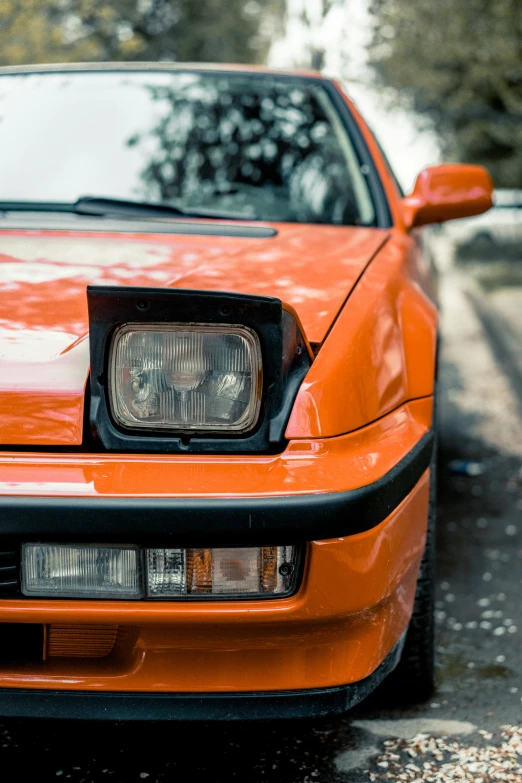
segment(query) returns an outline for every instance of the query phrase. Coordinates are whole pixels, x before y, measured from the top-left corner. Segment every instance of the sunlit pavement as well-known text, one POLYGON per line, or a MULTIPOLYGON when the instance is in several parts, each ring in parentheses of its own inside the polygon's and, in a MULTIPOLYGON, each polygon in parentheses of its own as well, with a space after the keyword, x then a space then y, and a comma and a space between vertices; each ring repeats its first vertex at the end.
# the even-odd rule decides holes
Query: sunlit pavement
POLYGON ((445 274, 442 287, 443 343, 440 382, 439 522, 438 543, 439 568, 437 614, 438 640, 438 690, 430 702, 414 709, 385 708, 374 698, 341 720, 268 725, 186 726, 173 724, 156 726, 8 721, 0 728, 0 762, 4 780, 45 781, 61 779, 76 781, 203 781, 219 783, 236 779, 250 783, 267 780, 306 783, 314 781, 443 781, 452 779, 488 783, 495 768, 507 776, 501 780, 522 781, 522 751, 520 729, 501 730, 501 726, 521 727, 522 719, 522 395, 510 366, 508 338, 499 349, 497 327, 505 321, 522 342, 522 287, 494 288, 485 295, 468 268, 445 274))

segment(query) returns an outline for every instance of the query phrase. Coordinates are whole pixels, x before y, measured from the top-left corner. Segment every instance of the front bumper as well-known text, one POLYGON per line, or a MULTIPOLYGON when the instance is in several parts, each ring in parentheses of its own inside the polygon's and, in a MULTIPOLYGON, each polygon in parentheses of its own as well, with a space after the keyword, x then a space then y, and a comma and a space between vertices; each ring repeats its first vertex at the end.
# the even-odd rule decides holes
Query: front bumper
POLYGON ((148 497, 93 497, 0 497, 0 515, 3 535, 31 540, 75 541, 138 541, 142 544, 165 546, 254 546, 291 544, 295 542, 349 536, 368 531, 379 524, 407 497, 429 465, 433 442, 432 431, 426 433, 402 459, 385 475, 371 484, 347 491, 252 497, 148 497))
POLYGON ((239 693, 97 693, 89 692, 0 689, 0 714, 7 717, 82 720, 169 721, 230 721, 317 718, 341 714, 356 705, 373 692, 398 663, 404 642, 404 635, 376 670, 364 680, 350 685, 312 690, 239 693))
MULTIPOLYGON (((27 664, 0 660, 0 689, 13 689, 13 703, 25 704, 29 715, 43 690, 52 702, 51 692, 76 693, 74 704, 90 693, 101 706, 107 691, 116 695, 111 704, 144 704, 142 694, 168 694, 157 701, 167 716, 180 711, 180 704, 198 704, 198 696, 220 706, 216 714, 224 715, 233 696, 246 705, 248 695, 267 694, 266 704, 276 704, 275 692, 284 692, 294 704, 304 704, 302 695, 327 691, 338 705, 351 703, 345 689, 372 676, 401 639, 411 616, 419 563, 424 549, 428 511, 431 400, 407 405, 363 431, 325 442, 297 442, 282 456, 243 461, 236 480, 220 487, 221 493, 181 498, 180 485, 172 487, 170 496, 139 492, 117 496, 100 490, 109 473, 113 489, 120 469, 120 490, 126 486, 125 472, 139 458, 16 455, 0 459, 0 539, 146 543, 189 545, 307 543, 307 556, 299 592, 287 599, 200 602, 56 600, 0 597, 0 622, 66 626, 117 625, 121 633, 113 654, 99 660, 57 658, 27 664), (249 481, 263 491, 241 495, 249 481), (49 491, 51 477, 62 493, 49 491)), ((176 468, 204 491, 225 468, 233 479, 235 460, 153 458, 154 487, 171 481, 176 468)))

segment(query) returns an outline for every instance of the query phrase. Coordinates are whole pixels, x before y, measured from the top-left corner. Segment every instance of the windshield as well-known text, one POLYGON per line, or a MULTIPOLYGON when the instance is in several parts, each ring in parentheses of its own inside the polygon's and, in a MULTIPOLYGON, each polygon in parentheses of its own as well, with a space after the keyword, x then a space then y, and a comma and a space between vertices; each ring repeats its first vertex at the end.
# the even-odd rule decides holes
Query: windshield
POLYGON ((107 72, 9 74, 0 76, 0 201, 55 202, 71 203, 84 196, 128 199, 166 204, 185 210, 227 213, 244 219, 355 225, 375 225, 375 212, 367 183, 352 144, 325 89, 313 81, 292 77, 186 72, 107 72))

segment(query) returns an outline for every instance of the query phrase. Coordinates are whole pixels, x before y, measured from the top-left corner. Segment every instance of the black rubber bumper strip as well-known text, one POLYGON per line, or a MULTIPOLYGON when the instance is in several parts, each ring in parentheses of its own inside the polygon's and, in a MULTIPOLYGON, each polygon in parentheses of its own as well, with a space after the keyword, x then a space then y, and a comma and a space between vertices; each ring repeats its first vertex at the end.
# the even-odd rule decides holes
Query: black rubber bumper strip
POLYGON ((348 536, 366 531, 381 523, 413 489, 429 465, 433 447, 433 435, 430 430, 396 466, 379 480, 361 488, 344 492, 309 494, 277 497, 265 496, 250 498, 166 498, 34 497, 0 496, 0 536, 25 540, 68 541, 124 542, 164 546, 275 545, 348 536))
POLYGON ((102 692, 0 689, 0 717, 28 718, 133 721, 232 721, 316 718, 343 713, 360 702, 372 692, 396 666, 400 658, 404 642, 404 635, 375 672, 363 680, 353 684, 331 688, 293 691, 230 693, 152 693, 102 692))

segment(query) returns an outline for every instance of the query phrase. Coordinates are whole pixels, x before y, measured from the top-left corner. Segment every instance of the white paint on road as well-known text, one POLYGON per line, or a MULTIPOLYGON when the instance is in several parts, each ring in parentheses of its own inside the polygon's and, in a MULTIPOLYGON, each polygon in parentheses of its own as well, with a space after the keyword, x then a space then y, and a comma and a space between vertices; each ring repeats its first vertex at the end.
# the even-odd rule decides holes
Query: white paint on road
POLYGON ((366 747, 348 750, 343 751, 335 757, 334 764, 337 772, 342 773, 350 772, 354 770, 365 768, 371 758, 378 756, 381 751, 376 747, 372 745, 366 747))
POLYGON ((411 739, 420 734, 439 734, 445 736, 466 736, 476 731, 477 727, 473 723, 462 721, 419 717, 419 718, 388 720, 362 720, 354 721, 350 726, 365 730, 376 736, 388 738, 411 739))

